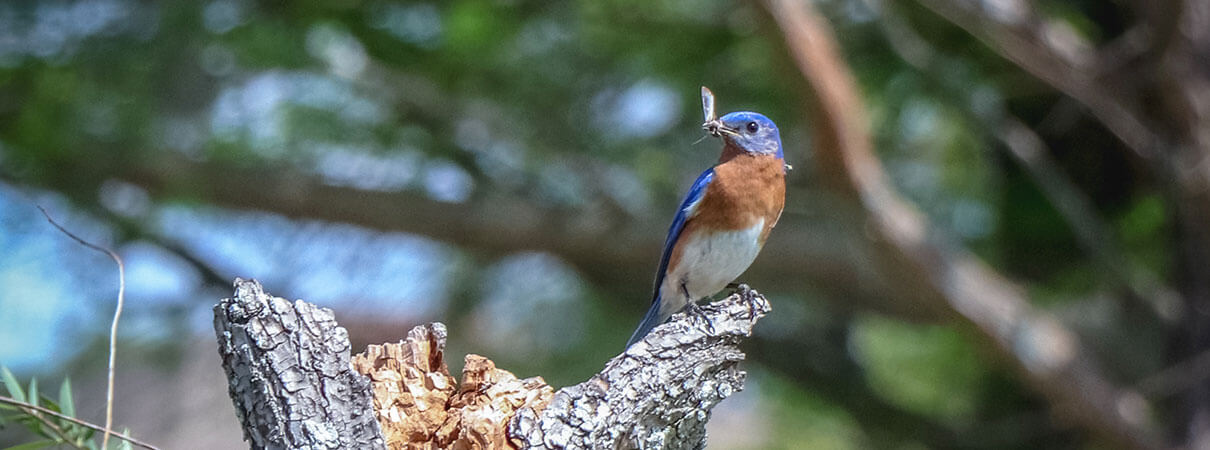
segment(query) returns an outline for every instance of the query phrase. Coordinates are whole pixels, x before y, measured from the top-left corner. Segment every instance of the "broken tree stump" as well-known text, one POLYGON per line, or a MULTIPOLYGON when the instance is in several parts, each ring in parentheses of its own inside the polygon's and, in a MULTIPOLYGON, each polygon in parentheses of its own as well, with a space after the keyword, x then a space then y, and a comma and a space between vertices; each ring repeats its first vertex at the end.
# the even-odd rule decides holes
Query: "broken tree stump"
POLYGON ((347 332, 336 325, 331 312, 300 301, 291 302, 265 294, 258 282, 236 280, 236 295, 217 304, 215 326, 233 401, 252 448, 388 448, 395 449, 594 448, 703 449, 711 408, 743 387, 745 373, 737 367, 744 357, 737 344, 750 335, 754 323, 771 310, 766 298, 744 286, 729 297, 701 308, 701 314, 678 314, 606 364, 603 371, 582 383, 555 391, 539 377, 520 379, 482 356, 468 355, 460 384, 449 372, 444 359, 446 327, 438 322, 414 327, 400 343, 373 345, 350 359, 347 332))
POLYGON ((372 449, 385 447, 372 406, 368 379, 351 370, 347 332, 336 324, 332 311, 299 300, 292 302, 266 294, 258 282, 236 278, 234 297, 222 300, 214 309, 219 351, 228 380, 229 390, 247 440, 255 449, 344 448, 372 449))

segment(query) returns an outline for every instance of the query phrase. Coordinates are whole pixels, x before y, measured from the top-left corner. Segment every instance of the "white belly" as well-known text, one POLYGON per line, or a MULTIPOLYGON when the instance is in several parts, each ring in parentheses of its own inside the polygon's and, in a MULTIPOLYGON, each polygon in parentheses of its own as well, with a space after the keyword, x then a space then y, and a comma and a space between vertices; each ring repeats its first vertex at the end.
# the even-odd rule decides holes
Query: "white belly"
POLYGON ((717 293, 744 272, 755 259, 761 247, 759 238, 764 226, 764 220, 758 220, 756 224, 749 228, 735 231, 704 233, 700 232, 688 237, 678 265, 670 268, 661 287, 661 317, 667 317, 679 310, 688 303, 717 293))

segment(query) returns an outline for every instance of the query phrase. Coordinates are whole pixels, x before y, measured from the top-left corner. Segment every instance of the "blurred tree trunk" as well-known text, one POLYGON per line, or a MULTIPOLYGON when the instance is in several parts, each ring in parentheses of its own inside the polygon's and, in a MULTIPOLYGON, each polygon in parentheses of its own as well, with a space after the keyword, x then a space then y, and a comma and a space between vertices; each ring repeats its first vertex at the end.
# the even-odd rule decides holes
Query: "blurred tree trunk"
MULTIPOLYGON (((1060 92, 1079 102, 1151 171, 1151 176, 1161 184, 1168 208, 1172 213, 1174 262, 1173 278, 1183 304, 1178 328, 1172 329, 1170 363, 1177 366, 1210 352, 1210 220, 1210 19, 1210 4, 1202 1, 1134 2, 1124 6, 1136 16, 1123 18, 1127 31, 1099 46, 1064 28, 1063 19, 1049 17, 1024 0, 1000 0, 989 4, 956 0, 919 0, 920 4, 984 41, 991 49, 1060 92)), ((1173 443, 1188 448, 1210 448, 1210 387, 1204 383, 1207 373, 1188 373, 1179 401, 1178 413, 1171 425, 1173 443)))

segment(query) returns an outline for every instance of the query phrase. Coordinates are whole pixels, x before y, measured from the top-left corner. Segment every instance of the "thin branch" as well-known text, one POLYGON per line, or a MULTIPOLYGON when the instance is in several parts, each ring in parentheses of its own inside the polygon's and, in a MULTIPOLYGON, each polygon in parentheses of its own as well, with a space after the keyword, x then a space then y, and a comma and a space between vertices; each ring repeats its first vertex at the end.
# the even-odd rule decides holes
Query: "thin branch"
POLYGON ((1179 293, 1165 285, 1146 269, 1124 255, 1115 243, 1107 226, 1096 214, 1089 199, 1064 175, 1050 155, 1042 138, 1020 120, 1005 112, 1000 124, 994 131, 997 138, 1002 141, 1012 155, 1066 221, 1080 244, 1090 255, 1094 263, 1109 276, 1110 281, 1128 291, 1130 295, 1143 301, 1159 318, 1169 321, 1175 320, 1180 306, 1179 293))
POLYGON ((1040 15, 1025 1, 1012 2, 1009 8, 1015 12, 1008 18, 1000 18, 970 2, 951 0, 917 0, 920 4, 979 39, 991 49, 1057 90, 1086 106, 1091 114, 1138 156, 1163 173, 1168 173, 1167 160, 1160 152, 1164 142, 1144 124, 1143 113, 1122 100, 1122 96, 1105 89, 1089 76, 1096 71, 1091 63, 1074 57, 1075 52, 1058 48, 1054 43, 1057 39, 1055 26, 1043 22, 1040 15))
MULTIPOLYGON (((0 396, 0 403, 5 403, 29 410, 37 411, 96 431, 105 432, 107 428, 72 417, 63 414, 40 406, 21 401, 5 396, 0 396)), ((159 448, 147 443, 141 441, 122 433, 112 432, 111 434, 115 437, 141 447, 151 450, 159 450, 159 448)))
MULTIPOLYGON (((1129 292, 1131 298, 1141 300, 1160 318, 1169 321, 1174 320, 1179 306, 1179 294, 1163 283, 1152 273, 1124 255, 1114 240, 1107 224, 1098 216, 1090 201, 1061 169, 1051 156, 1042 137, 1000 103, 989 111, 969 111, 971 117, 978 121, 980 129, 989 131, 990 136, 1000 141, 1067 223, 1079 243, 1087 252, 1094 263, 1102 269, 1108 281, 1129 292)), ((938 59, 948 57, 938 51, 910 27, 894 10, 894 4, 872 9, 882 14, 878 21, 891 49, 908 64, 942 84, 943 92, 960 94, 964 90, 939 73, 938 59)), ((957 107, 969 110, 974 102, 967 97, 950 100, 957 107)))
MULTIPOLYGON (((70 438, 64 430, 56 424, 41 414, 37 414, 40 410, 30 408, 36 406, 28 403, 27 406, 17 405, 23 411, 37 420, 52 431, 58 436, 61 441, 78 449, 86 449, 86 447, 80 445, 70 438)), ((24 403, 4 396, 0 396, 0 402, 6 402, 6 400, 12 400, 8 403, 24 403)))
POLYGON ((1210 379, 1210 351, 1205 351, 1195 356, 1170 367, 1164 369, 1140 381, 1136 386, 1139 391, 1155 397, 1167 397, 1188 389, 1202 384, 1205 380, 1210 379))
POLYGON ((47 221, 60 231, 83 246, 93 249, 106 254, 117 264, 119 275, 119 290, 117 296, 117 301, 110 329, 108 353, 106 407, 106 417, 101 449, 108 448, 109 437, 112 433, 115 374, 115 363, 117 330, 124 304, 125 280, 124 264, 120 256, 110 249, 88 242, 66 229, 54 220, 44 207, 36 205, 45 217, 47 221))
MULTIPOLYGON (((158 201, 172 201, 172 193, 189 191, 192 199, 232 210, 264 211, 294 218, 348 223, 379 230, 410 233, 457 245, 491 257, 521 251, 544 251, 561 256, 596 284, 611 285, 641 293, 645 288, 632 280, 649 277, 663 240, 650 230, 666 228, 668 218, 659 215, 642 220, 605 217, 587 222, 582 214, 547 207, 522 197, 493 192, 483 199, 459 203, 440 202, 414 191, 385 192, 329 185, 314 175, 297 171, 252 169, 216 162, 190 160, 168 151, 118 168, 114 176, 144 188, 158 201), (598 245, 604 238, 618 244, 606 247, 598 245)), ((775 234, 750 271, 758 277, 746 280, 786 289, 810 286, 842 292, 844 298, 898 314, 898 305, 885 303, 880 280, 865 279, 852 249, 856 238, 844 231, 852 227, 831 221, 844 205, 829 203, 825 192, 796 195, 814 200, 789 205, 781 223, 787 227, 775 234)), ((63 170, 82 171, 94 169, 76 165, 63 170)))
POLYGON ((102 217, 106 220, 134 238, 145 240, 179 257, 194 268, 201 276, 203 283, 216 287, 226 288, 229 282, 226 276, 220 274, 218 270, 192 251, 188 249, 172 238, 150 229, 142 223, 121 216, 105 208, 89 208, 90 212, 102 217))

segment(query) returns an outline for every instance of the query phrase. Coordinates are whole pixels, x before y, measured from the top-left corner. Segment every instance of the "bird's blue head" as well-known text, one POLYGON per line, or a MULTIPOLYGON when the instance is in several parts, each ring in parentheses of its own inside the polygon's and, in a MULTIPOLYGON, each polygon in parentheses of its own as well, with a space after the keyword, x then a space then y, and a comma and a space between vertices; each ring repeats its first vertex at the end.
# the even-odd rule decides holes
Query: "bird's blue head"
POLYGON ((726 142, 747 153, 774 155, 778 158, 783 158, 783 152, 778 128, 773 121, 761 114, 753 112, 733 112, 716 119, 710 120, 703 124, 703 129, 714 136, 723 138, 726 142))

